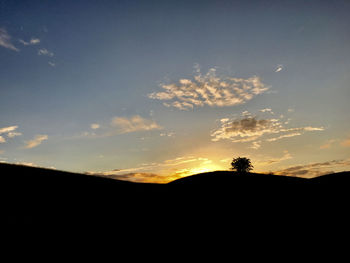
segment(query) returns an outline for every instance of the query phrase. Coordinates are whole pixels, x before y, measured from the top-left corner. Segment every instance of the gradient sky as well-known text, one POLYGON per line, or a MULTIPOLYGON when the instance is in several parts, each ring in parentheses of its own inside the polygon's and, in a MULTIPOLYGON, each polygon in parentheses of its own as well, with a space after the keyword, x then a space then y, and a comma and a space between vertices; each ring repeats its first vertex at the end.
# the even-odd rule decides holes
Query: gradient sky
POLYGON ((55 168, 69 171, 98 173, 125 180, 163 182, 202 171, 228 169, 233 157, 243 156, 251 158, 256 172, 272 172, 296 176, 310 177, 334 171, 350 170, 350 15, 350 1, 91 1, 0 0, 0 161, 55 168))

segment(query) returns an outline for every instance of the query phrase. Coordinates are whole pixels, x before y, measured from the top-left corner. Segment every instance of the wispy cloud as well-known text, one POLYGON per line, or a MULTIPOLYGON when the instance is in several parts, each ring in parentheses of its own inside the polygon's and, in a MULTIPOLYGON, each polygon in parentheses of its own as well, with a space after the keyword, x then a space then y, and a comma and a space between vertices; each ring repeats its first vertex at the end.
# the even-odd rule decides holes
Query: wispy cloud
POLYGON ((350 147, 350 135, 348 138, 340 142, 341 146, 346 147, 350 147))
MULTIPOLYGON (((15 132, 15 130, 19 127, 17 126, 10 126, 6 127, 0 128, 0 134, 7 134, 5 135, 9 138, 14 138, 14 137, 22 135, 23 134, 19 132, 15 132)), ((6 141, 4 137, 2 136, 0 136, 0 143, 5 143, 6 141)))
POLYGON ((157 182, 158 183, 166 183, 170 181, 168 177, 163 175, 161 175, 154 173, 134 172, 136 173, 132 173, 120 174, 121 175, 116 174, 110 177, 114 178, 113 179, 130 181, 134 182, 151 183, 157 182))
POLYGON ((90 128, 96 130, 94 129, 99 129, 100 128, 100 124, 94 123, 93 122, 90 126, 90 128))
POLYGON ((130 118, 120 117, 116 117, 112 119, 111 124, 113 127, 117 127, 119 133, 127 133, 139 131, 147 131, 151 130, 162 129, 163 128, 159 125, 153 120, 143 118, 138 115, 136 115, 130 118))
POLYGON ((106 176, 110 178, 133 181, 142 182, 151 182, 164 183, 195 173, 203 171, 199 170, 193 170, 192 167, 194 166, 199 167, 207 165, 213 163, 210 159, 201 157, 187 156, 182 156, 173 159, 169 159, 162 162, 154 163, 146 163, 142 164, 138 167, 125 169, 115 169, 110 171, 100 172, 86 172, 89 174, 93 174, 102 176, 106 176), (158 171, 160 173, 154 173, 154 171, 158 171))
POLYGON ((348 139, 341 142, 342 147, 343 146, 346 147, 350 147, 350 139, 348 139))
POLYGON ((328 140, 323 144, 320 146, 320 149, 327 149, 331 148, 333 144, 338 140, 335 139, 332 139, 328 140))
POLYGON ((6 135, 10 138, 13 138, 17 136, 21 136, 23 134, 19 132, 10 132, 6 135))
POLYGON ((256 162, 257 165, 270 165, 282 162, 283 161, 288 160, 293 158, 291 154, 286 150, 284 151, 283 152, 283 156, 275 158, 267 158, 267 159, 256 162))
POLYGON ((275 72, 279 72, 283 70, 284 69, 283 65, 280 64, 276 67, 275 72))
POLYGON ((9 127, 0 128, 0 134, 4 133, 8 133, 13 131, 17 129, 19 127, 17 126, 7 126, 9 127))
POLYGON ((251 146, 250 147, 251 149, 255 149, 256 150, 260 148, 261 146, 261 141, 253 141, 251 146))
POLYGON ((334 160, 325 162, 313 163, 306 164, 302 165, 293 166, 274 172, 277 174, 291 176, 296 176, 300 177, 311 178, 322 175, 332 173, 336 170, 340 170, 350 166, 350 159, 346 159, 344 160, 334 160))
POLYGON ((19 52, 19 49, 12 44, 11 41, 11 36, 8 34, 6 29, 4 28, 0 28, 0 46, 1 46, 5 48, 15 51, 19 52))
POLYGON ((227 139, 233 142, 253 142, 251 148, 256 149, 260 148, 262 140, 261 136, 274 136, 269 138, 265 138, 264 141, 273 142, 282 139, 301 135, 305 132, 314 131, 322 131, 325 129, 322 127, 313 127, 309 126, 305 127, 286 127, 285 122, 280 119, 276 118, 269 118, 259 119, 251 115, 245 115, 241 118, 235 119, 224 118, 220 120, 220 127, 215 130, 211 133, 212 141, 218 141, 223 139, 227 139), (276 134, 281 134, 277 136, 276 134))
POLYGON ((48 63, 51 67, 55 67, 57 65, 53 62, 49 61, 48 63))
POLYGON ((24 148, 29 149, 36 147, 42 143, 44 141, 48 139, 48 136, 46 135, 36 135, 32 140, 26 141, 26 144, 24 148))
POLYGON ((35 167, 39 168, 50 169, 57 170, 57 168, 53 166, 43 166, 36 164, 32 162, 27 162, 23 161, 13 162, 3 161, 3 163, 18 165, 24 166, 35 167))
POLYGON ((164 137, 173 137, 175 134, 175 132, 164 132, 159 134, 161 135, 159 136, 164 137))
MULTIPOLYGON (((157 122, 152 119, 147 119, 142 117, 138 115, 135 115, 131 117, 116 117, 112 118, 109 124, 102 125, 98 123, 94 123, 90 124, 90 130, 82 132, 75 136, 70 138, 104 138, 117 135, 128 133, 143 131, 160 130, 164 128, 157 123, 157 122)), ((172 136, 173 134, 168 135, 172 136)))
POLYGON ((36 45, 40 43, 40 39, 38 38, 36 38, 32 37, 29 41, 25 41, 21 39, 19 39, 19 42, 23 44, 25 46, 32 45, 36 45))
POLYGON ((213 107, 217 107, 232 106, 242 104, 250 100, 257 95, 263 93, 269 89, 261 80, 257 75, 247 79, 222 76, 217 76, 215 67, 210 69, 207 74, 203 75, 200 72, 199 67, 195 76, 191 79, 180 79, 177 83, 163 84, 159 85, 164 91, 149 93, 148 98, 164 101, 163 105, 167 107, 173 107, 182 110, 186 110, 207 105, 213 107))
POLYGON ((286 134, 276 137, 268 139, 265 141, 271 142, 279 140, 284 138, 288 138, 298 136, 303 134, 299 132, 294 132, 292 133, 286 134))
POLYGON ((271 110, 273 109, 267 108, 263 108, 265 109, 261 109, 260 112, 265 113, 267 112, 273 114, 275 113, 271 110))
POLYGON ((45 48, 40 49, 38 50, 38 54, 39 56, 42 55, 52 57, 54 56, 54 53, 50 51, 45 48))

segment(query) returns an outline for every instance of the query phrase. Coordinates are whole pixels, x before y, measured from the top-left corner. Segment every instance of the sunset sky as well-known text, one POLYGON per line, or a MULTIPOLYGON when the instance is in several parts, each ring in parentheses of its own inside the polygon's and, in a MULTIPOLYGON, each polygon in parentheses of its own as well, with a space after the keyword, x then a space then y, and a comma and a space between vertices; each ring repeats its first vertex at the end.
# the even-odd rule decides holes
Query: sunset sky
POLYGON ((350 170, 350 1, 178 1, 108 1, 0 0, 0 162, 17 163, 77 172, 97 173, 119 179, 147 182, 164 182, 199 172, 228 169, 233 157, 243 156, 251 159, 255 172, 271 172, 294 176, 311 177, 331 172, 350 170))

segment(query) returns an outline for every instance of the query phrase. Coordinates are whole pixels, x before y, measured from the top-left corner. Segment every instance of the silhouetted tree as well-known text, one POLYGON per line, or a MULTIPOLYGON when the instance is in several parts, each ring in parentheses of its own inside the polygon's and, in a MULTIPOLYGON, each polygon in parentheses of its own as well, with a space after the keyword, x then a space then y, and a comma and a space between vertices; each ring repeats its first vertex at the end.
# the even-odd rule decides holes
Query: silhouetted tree
POLYGON ((231 169, 241 173, 247 173, 253 169, 253 165, 251 163, 250 159, 243 157, 237 157, 239 158, 234 158, 232 162, 231 163, 232 168, 231 169))

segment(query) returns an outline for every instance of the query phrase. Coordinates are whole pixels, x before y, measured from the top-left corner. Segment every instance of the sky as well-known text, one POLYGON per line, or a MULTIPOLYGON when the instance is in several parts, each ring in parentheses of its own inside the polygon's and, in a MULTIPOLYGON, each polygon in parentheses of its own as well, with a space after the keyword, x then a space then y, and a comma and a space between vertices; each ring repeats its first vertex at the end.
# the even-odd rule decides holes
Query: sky
POLYGON ((332 172, 350 170, 350 16, 350 2, 346 0, 328 1, 110 1, 0 0, 0 162, 13 163, 107 176, 112 178, 142 182, 166 182, 200 172, 229 169, 232 159, 239 156, 250 158, 256 172, 281 174, 308 178, 332 172))

